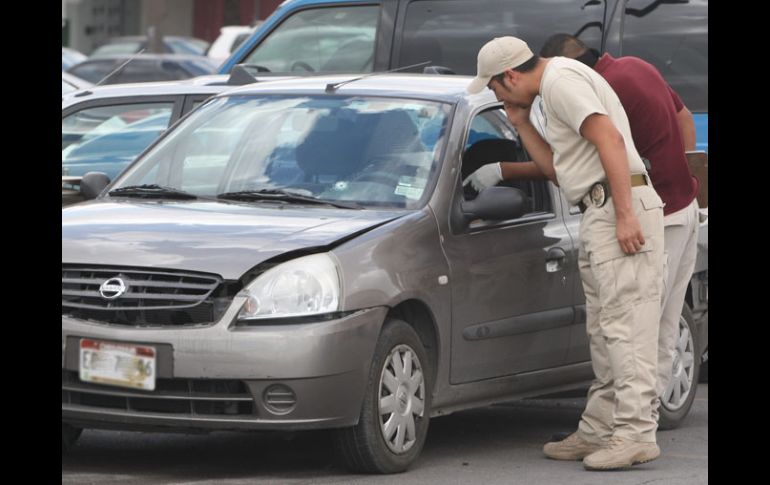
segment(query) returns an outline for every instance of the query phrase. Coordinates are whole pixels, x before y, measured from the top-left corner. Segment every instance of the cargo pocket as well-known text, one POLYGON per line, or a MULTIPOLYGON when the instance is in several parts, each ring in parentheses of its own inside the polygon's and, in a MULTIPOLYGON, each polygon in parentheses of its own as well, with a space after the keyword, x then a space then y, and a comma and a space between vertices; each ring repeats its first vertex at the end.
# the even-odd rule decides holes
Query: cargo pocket
POLYGON ((654 248, 653 241, 645 237, 646 242, 638 252, 632 255, 625 254, 617 241, 599 247, 591 253, 590 258, 592 271, 598 284, 598 297, 603 312, 612 312, 623 309, 638 302, 661 297, 661 268, 655 268, 653 254, 654 248))
POLYGON ((647 211, 649 211, 660 208, 662 209, 665 205, 657 193, 652 192, 650 193, 646 193, 641 196, 640 199, 642 207, 647 211))

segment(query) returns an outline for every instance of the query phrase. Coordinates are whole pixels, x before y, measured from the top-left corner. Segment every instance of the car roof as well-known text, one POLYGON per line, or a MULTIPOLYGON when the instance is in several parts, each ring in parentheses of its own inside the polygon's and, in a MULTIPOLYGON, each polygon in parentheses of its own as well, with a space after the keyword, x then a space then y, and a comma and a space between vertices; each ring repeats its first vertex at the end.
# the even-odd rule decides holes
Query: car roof
POLYGON ((99 99, 139 96, 183 95, 188 94, 217 94, 234 86, 227 85, 228 75, 211 75, 176 81, 151 82, 107 85, 93 87, 81 92, 65 95, 62 99, 62 109, 77 103, 99 99))
MULTIPOLYGON (((84 91, 64 95, 62 99, 62 110, 78 103, 100 99, 149 96, 211 94, 217 94, 239 86, 227 83, 231 75, 207 75, 182 80, 105 85, 88 88, 84 91)), ((260 78, 259 82, 270 78, 260 78)), ((287 79, 283 76, 275 79, 287 79)))
MULTIPOLYGON (((122 36, 112 37, 106 40, 105 44, 119 43, 123 42, 140 41, 146 41, 149 37, 146 35, 135 35, 133 36, 122 36)), ((182 39, 184 40, 193 39, 193 37, 180 36, 172 35, 163 35, 162 38, 175 39, 182 39)))
POLYGON ((226 95, 259 94, 308 94, 369 95, 414 98, 453 103, 466 103, 472 105, 487 104, 496 100, 491 90, 485 90, 476 95, 467 94, 466 89, 472 78, 471 76, 419 74, 406 74, 388 73, 364 75, 359 74, 311 76, 298 77, 246 85, 229 91, 226 95), (327 85, 348 82, 327 93, 327 85))

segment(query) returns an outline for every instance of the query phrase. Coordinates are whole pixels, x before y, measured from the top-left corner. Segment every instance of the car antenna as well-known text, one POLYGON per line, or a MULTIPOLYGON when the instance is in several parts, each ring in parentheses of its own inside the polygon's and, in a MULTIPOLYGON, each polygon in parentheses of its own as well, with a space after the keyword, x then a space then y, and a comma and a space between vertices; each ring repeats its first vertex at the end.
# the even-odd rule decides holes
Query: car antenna
POLYGON ((122 69, 130 62, 136 58, 136 57, 145 52, 146 48, 142 48, 123 63, 115 69, 102 78, 99 82, 94 85, 94 87, 100 86, 104 81, 117 72, 122 69))
POLYGON ((420 63, 402 67, 397 68, 386 71, 380 72, 372 72, 359 77, 344 81, 336 83, 330 83, 326 85, 325 92, 329 93, 333 92, 343 85, 362 79, 372 76, 386 73, 390 73, 404 70, 412 68, 419 67, 430 64, 432 61, 428 60, 420 63))

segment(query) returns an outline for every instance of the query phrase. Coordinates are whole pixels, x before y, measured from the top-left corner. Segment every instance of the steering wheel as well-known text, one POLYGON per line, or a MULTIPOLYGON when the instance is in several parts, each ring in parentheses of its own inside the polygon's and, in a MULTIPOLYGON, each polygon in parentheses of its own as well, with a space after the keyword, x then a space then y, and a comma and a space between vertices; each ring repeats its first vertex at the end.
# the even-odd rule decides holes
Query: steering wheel
POLYGON ((315 72, 315 69, 306 62, 302 61, 294 61, 289 69, 296 72, 297 68, 301 68, 309 72, 315 72))

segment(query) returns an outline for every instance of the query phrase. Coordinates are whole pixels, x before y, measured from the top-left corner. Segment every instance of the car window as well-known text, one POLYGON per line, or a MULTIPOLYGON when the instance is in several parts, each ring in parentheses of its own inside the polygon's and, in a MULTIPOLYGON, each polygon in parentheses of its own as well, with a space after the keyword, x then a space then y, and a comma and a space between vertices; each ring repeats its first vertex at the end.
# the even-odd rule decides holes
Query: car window
POLYGON ((465 148, 467 150, 472 145, 480 140, 489 139, 507 139, 512 140, 516 139, 516 135, 513 129, 508 126, 501 118, 501 110, 489 110, 479 114, 473 118, 465 148))
POLYGON ((298 12, 287 19, 272 32, 249 54, 244 63, 262 66, 273 72, 368 72, 372 71, 379 10, 379 6, 348 6, 311 9, 298 12))
POLYGON ((139 60, 135 59, 123 67, 116 75, 112 76, 107 80, 106 84, 145 82, 175 80, 189 77, 188 75, 180 74, 176 65, 170 62, 157 62, 153 60, 139 60))
POLYGON ((90 171, 103 171, 113 178, 168 127, 172 113, 173 103, 153 103, 128 104, 87 108, 73 113, 62 119, 62 175, 82 175, 90 171))
MULTIPOLYGON (((510 162, 528 162, 530 158, 521 144, 518 134, 510 124, 502 108, 492 108, 484 111, 476 115, 471 121, 466 142, 461 173, 463 180, 484 164, 503 161, 510 162)), ((508 180, 497 184, 521 189, 528 197, 529 209, 524 217, 540 213, 552 213, 552 200, 545 180, 508 180)), ((464 196, 466 200, 475 198, 477 194, 476 190, 469 184, 463 187, 464 196)))
POLYGON ((181 39, 164 38, 164 43, 170 48, 171 52, 179 54, 200 55, 204 55, 206 47, 199 43, 194 43, 181 39))
POLYGON ((518 0, 514 2, 509 0, 419 0, 409 3, 405 17, 402 40, 398 52, 397 66, 406 66, 430 60, 432 64, 448 67, 458 74, 476 75, 477 55, 481 47, 493 37, 513 35, 526 40, 533 52, 537 53, 548 36, 560 32, 567 32, 577 36, 590 47, 600 49, 604 2, 588 2, 584 0, 518 0))
POLYGON ((227 192, 282 189, 325 200, 354 202, 366 206, 415 209, 426 202, 437 174, 451 106, 443 103, 402 99, 353 97, 233 96, 211 101, 195 111, 119 181, 119 186, 153 183, 180 188, 191 193, 209 196, 227 192))
POLYGON ((87 81, 95 84, 102 80, 106 76, 114 69, 117 67, 116 63, 111 60, 105 60, 103 61, 87 61, 77 65, 67 71, 67 72, 87 81))
POLYGON ((106 44, 96 49, 91 53, 90 57, 105 56, 119 55, 132 54, 138 52, 141 48, 144 42, 140 41, 122 41, 124 42, 106 44))
POLYGON ((674 90, 681 96, 685 104, 691 111, 708 112, 708 0, 677 1, 629 0, 626 5, 623 30, 622 55, 639 57, 653 64, 661 73, 674 90))

